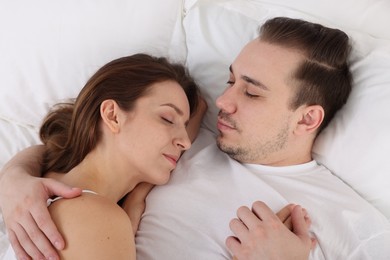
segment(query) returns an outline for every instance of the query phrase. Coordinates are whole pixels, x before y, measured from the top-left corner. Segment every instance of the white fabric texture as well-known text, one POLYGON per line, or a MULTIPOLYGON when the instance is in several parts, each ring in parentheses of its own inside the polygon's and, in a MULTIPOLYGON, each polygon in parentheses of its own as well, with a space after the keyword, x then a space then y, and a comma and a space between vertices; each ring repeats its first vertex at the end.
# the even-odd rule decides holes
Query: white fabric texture
POLYGON ((324 167, 319 165, 314 161, 301 165, 282 167, 273 167, 249 164, 243 165, 233 160, 216 147, 213 133, 203 128, 200 135, 191 149, 184 154, 168 185, 156 187, 152 190, 146 201, 146 209, 136 237, 137 251, 137 259, 188 259, 232 259, 225 245, 225 239, 232 234, 228 228, 230 220, 235 217, 235 213, 239 206, 245 205, 250 207, 255 200, 262 200, 276 212, 290 202, 303 205, 307 210, 312 220, 311 231, 318 240, 318 244, 309 259, 390 259, 390 224, 382 214, 324 167))
MULTIPOLYGON (((305 19, 342 29, 352 37, 354 50, 351 59, 354 87, 347 104, 318 139, 314 148, 314 157, 349 185, 390 219, 390 166, 387 162, 387 157, 390 153, 390 62, 390 1, 366 0, 335 0, 321 1, 299 0, 151 0, 145 1, 129 0, 109 1, 97 0, 92 2, 84 0, 54 1, 45 0, 33 1, 16 0, 12 1, 0 0, 0 168, 17 152, 26 147, 40 142, 37 133, 41 120, 51 105, 76 95, 89 77, 102 65, 115 58, 139 52, 169 56, 172 60, 181 61, 187 60, 190 71, 200 85, 210 107, 202 126, 215 132, 216 109, 213 104, 216 97, 222 93, 228 78, 228 67, 245 43, 256 37, 257 27, 268 18, 281 15, 305 19)), ((4 254, 7 244, 4 225, 0 217, 0 260, 4 254)), ((185 207, 200 208, 196 199, 185 207)), ((200 195, 206 186, 198 183, 200 195)), ((361 229, 372 224, 363 223, 361 229)), ((235 215, 233 207, 229 217, 235 215)))
POLYGON ((106 63, 116 58, 141 52, 157 55, 169 56, 173 59, 183 61, 185 53, 182 34, 176 30, 181 30, 182 1, 176 0, 168 0, 164 1, 154 0, 142 1, 130 0, 108 1, 101 0, 95 1, 78 0, 60 1, 41 0, 37 2, 15 0, 17 1, 1 1, 0 16, 0 86, 1 90, 0 103, 0 118, 8 120, 12 119, 20 124, 39 126, 43 117, 51 105, 68 98, 75 97, 86 81, 96 70, 106 63))

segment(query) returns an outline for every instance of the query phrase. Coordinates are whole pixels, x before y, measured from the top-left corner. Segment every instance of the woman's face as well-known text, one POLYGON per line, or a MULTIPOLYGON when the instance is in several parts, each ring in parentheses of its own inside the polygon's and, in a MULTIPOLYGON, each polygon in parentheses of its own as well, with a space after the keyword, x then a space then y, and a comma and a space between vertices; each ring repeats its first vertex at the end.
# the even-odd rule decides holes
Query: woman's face
POLYGON ((125 113, 125 119, 118 138, 117 146, 120 150, 119 154, 127 163, 126 165, 136 173, 139 181, 152 183, 158 185, 165 184, 168 180, 173 169, 175 169, 177 161, 183 151, 189 149, 191 145, 186 129, 190 114, 189 103, 184 91, 180 85, 173 81, 165 81, 151 85, 146 95, 137 100, 133 110, 125 113))

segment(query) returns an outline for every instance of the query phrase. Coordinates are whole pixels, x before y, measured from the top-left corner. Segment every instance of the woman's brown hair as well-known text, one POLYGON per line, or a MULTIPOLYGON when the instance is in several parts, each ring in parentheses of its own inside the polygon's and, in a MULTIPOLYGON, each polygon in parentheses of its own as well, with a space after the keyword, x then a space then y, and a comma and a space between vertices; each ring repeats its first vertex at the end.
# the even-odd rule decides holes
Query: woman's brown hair
POLYGON ((133 108, 135 101, 146 94, 149 87, 155 83, 169 80, 177 82, 183 87, 189 102, 191 114, 195 111, 198 103, 199 90, 193 79, 189 76, 184 66, 171 63, 165 58, 152 56, 145 54, 137 54, 114 60, 103 66, 91 77, 83 88, 73 103, 59 104, 47 115, 40 129, 40 138, 47 147, 43 158, 43 173, 50 171, 67 172, 80 163, 84 158, 96 145, 99 141, 100 104, 105 100, 110 99, 115 100, 120 108, 125 111, 129 111, 133 108))

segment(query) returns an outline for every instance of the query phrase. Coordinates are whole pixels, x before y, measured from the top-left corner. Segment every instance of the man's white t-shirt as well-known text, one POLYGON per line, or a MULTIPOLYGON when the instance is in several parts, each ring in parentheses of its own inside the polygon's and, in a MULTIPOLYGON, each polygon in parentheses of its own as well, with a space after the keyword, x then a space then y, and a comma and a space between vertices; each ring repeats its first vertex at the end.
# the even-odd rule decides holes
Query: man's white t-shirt
POLYGON ((255 200, 263 201, 276 212, 289 203, 299 204, 307 210, 312 221, 311 232, 318 239, 318 244, 311 254, 310 259, 390 259, 390 225, 386 218, 343 182, 332 174, 329 170, 313 161, 305 164, 285 167, 274 167, 250 164, 240 164, 218 149, 215 143, 215 137, 210 131, 202 129, 192 148, 183 155, 168 184, 154 188, 147 198, 146 209, 136 236, 137 260, 155 259, 164 260, 231 259, 231 255, 225 245, 226 238, 233 234, 229 228, 229 221, 236 216, 236 210, 243 205, 250 207, 255 200))

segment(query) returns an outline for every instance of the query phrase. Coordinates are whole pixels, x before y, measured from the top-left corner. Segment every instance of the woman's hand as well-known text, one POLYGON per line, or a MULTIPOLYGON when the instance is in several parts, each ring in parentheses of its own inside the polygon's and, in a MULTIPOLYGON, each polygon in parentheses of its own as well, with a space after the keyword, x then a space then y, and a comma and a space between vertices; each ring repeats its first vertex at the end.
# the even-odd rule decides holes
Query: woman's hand
POLYGON ((56 249, 62 250, 65 244, 63 239, 52 220, 48 211, 46 203, 47 199, 55 195, 67 198, 71 198, 81 195, 81 190, 77 188, 73 189, 55 180, 34 177, 27 173, 23 167, 10 165, 2 170, 0 182, 0 205, 9 238, 12 246, 18 259, 30 259, 29 257, 36 259, 59 259, 56 249))

